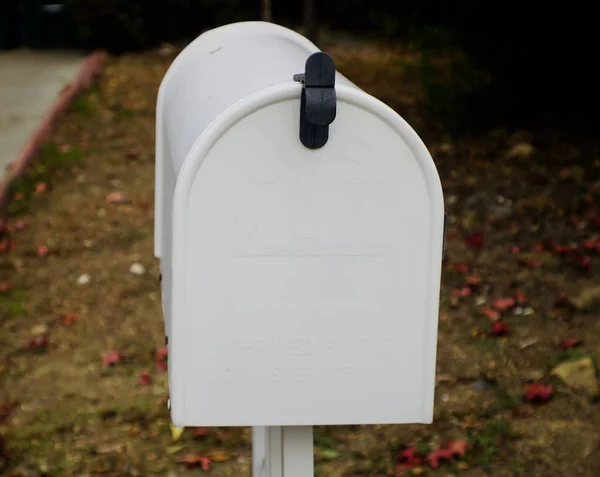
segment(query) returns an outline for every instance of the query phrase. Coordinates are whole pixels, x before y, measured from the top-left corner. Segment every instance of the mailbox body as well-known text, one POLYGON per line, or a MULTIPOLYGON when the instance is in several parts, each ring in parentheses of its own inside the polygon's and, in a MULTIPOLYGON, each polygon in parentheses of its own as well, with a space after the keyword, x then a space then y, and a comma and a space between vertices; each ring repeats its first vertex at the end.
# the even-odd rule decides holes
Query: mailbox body
POLYGON ((431 422, 433 407, 438 310, 443 238, 443 198, 437 170, 425 146, 409 125, 390 108, 353 85, 341 75, 336 77, 337 117, 331 125, 327 145, 314 151, 303 146, 298 138, 301 85, 292 81, 293 74, 303 72, 305 60, 318 49, 300 35, 275 25, 253 22, 225 26, 202 35, 184 50, 170 68, 160 88, 157 109, 156 234, 155 254, 161 260, 163 309, 169 344, 169 375, 172 421, 179 426, 240 426, 317 425, 431 422))

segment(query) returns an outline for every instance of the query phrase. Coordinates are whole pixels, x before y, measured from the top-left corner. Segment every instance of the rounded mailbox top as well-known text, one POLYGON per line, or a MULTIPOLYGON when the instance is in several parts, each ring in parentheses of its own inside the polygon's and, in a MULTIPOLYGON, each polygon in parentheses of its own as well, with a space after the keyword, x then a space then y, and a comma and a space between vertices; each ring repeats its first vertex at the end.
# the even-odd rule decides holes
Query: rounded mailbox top
MULTIPOLYGON (((193 144, 204 132, 208 126, 226 111, 254 94, 274 86, 293 83, 294 74, 304 72, 307 57, 320 50, 300 34, 286 28, 266 22, 243 22, 216 28, 201 35, 186 47, 174 61, 161 83, 157 105, 157 136, 160 143, 156 150, 160 160, 171 162, 176 177, 193 144)), ((355 86, 337 72, 335 84, 355 86)))

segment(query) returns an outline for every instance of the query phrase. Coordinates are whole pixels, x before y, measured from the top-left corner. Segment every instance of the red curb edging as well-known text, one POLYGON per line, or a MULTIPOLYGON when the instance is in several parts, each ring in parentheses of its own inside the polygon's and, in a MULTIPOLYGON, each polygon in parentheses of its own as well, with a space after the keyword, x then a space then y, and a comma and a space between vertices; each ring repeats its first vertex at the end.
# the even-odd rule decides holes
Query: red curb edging
POLYGON ((106 59, 106 54, 100 51, 96 51, 86 57, 74 79, 62 89, 57 99, 46 113, 40 125, 27 141, 16 158, 8 164, 6 174, 0 178, 0 215, 0 230, 3 223, 4 207, 8 201, 7 194, 10 183, 22 175, 33 158, 37 153, 50 134, 58 119, 77 95, 90 85, 95 76, 100 72, 106 59))

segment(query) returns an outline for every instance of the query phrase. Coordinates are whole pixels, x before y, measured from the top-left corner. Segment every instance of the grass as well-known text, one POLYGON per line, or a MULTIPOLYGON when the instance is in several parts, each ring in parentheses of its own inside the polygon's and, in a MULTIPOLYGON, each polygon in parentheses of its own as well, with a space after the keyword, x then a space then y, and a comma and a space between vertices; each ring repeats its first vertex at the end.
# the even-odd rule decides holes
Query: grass
POLYGON ((490 421, 482 428, 478 430, 472 430, 469 435, 468 440, 474 451, 474 462, 486 469, 488 469, 492 461, 498 452, 499 447, 502 443, 502 441, 510 436, 510 423, 507 419, 498 418, 490 421))

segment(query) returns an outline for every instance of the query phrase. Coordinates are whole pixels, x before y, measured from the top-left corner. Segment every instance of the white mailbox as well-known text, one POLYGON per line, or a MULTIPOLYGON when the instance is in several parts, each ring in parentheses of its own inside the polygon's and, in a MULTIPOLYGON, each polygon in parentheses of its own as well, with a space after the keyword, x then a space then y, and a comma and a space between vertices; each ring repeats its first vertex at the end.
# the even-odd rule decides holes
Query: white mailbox
POLYGON ((252 22, 227 25, 202 34, 175 59, 160 87, 157 106, 156 167, 156 255, 161 262, 163 306, 169 350, 169 374, 172 421, 176 426, 287 426, 432 422, 439 296, 444 229, 443 193, 433 160, 417 134, 397 113, 338 74, 330 58, 298 33, 270 23, 252 22))

